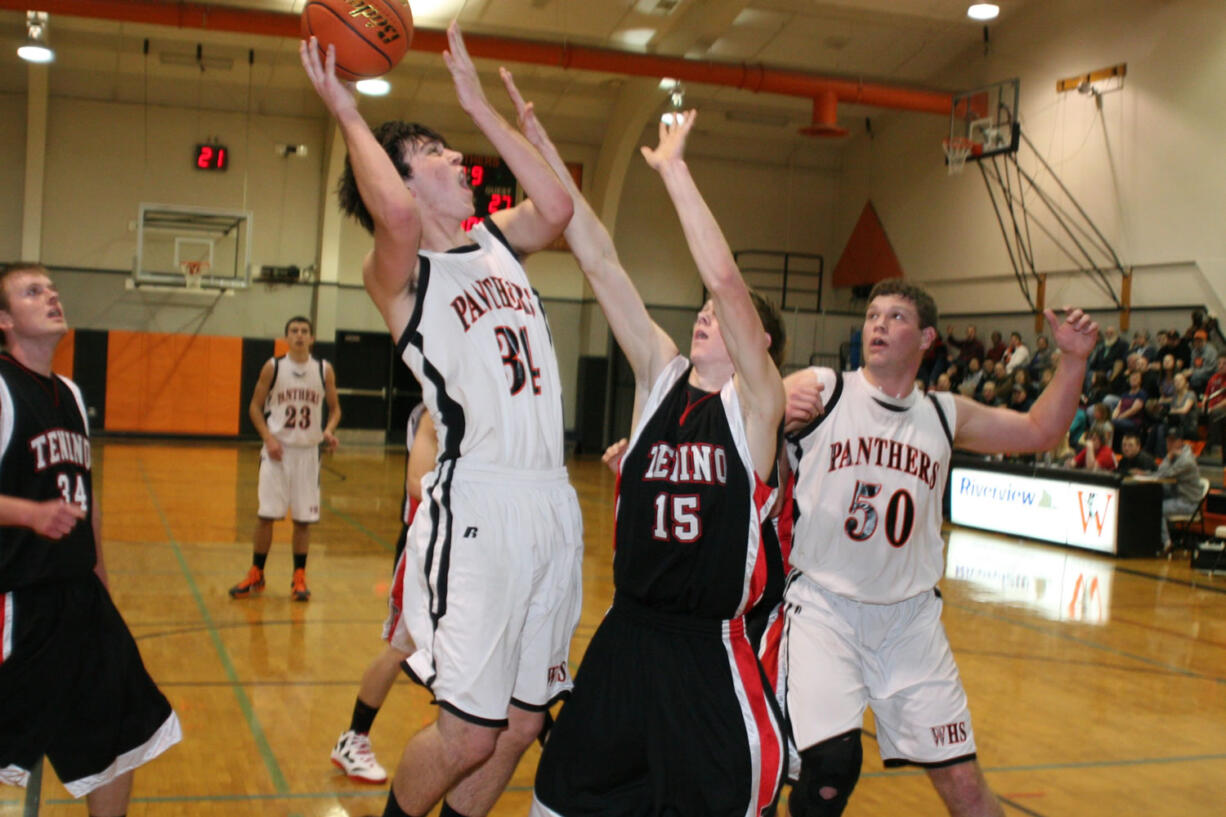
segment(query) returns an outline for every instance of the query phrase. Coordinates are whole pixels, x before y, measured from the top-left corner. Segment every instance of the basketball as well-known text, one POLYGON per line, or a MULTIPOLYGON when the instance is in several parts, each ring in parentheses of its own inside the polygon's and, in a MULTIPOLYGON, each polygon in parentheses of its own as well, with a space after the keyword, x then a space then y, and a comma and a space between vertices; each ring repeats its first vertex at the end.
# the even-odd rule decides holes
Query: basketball
POLYGON ((381 76, 397 65, 408 49, 413 31, 412 14, 407 0, 307 0, 301 14, 301 31, 304 39, 317 37, 321 59, 326 59, 327 45, 335 46, 337 76, 348 81, 381 76))

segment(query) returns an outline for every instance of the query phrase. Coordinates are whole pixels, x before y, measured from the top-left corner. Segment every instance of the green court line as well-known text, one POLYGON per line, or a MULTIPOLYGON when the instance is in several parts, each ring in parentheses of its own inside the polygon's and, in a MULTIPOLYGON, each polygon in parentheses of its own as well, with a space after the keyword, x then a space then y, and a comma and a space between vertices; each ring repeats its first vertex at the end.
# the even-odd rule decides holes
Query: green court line
POLYGON ((242 686, 215 624, 210 614, 179 545, 175 539, 168 521, 150 481, 142 460, 140 464, 141 476, 151 497, 151 501, 161 521, 168 541, 185 578, 198 610, 208 629, 213 645, 227 677, 230 681, 233 692, 276 790, 280 794, 288 793, 288 785, 272 751, 245 690, 242 686))

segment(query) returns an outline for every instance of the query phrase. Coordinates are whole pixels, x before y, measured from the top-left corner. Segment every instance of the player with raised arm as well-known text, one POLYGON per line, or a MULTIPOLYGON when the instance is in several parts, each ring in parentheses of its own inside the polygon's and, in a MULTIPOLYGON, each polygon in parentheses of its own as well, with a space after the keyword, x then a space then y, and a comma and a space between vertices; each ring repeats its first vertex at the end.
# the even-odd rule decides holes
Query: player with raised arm
POLYGON ((489 104, 456 24, 451 23, 443 59, 453 78, 459 104, 501 156, 530 198, 484 219, 466 233, 462 225, 473 213, 473 201, 461 155, 425 126, 394 121, 371 130, 358 111, 352 87, 336 78, 334 48, 321 63, 315 41, 302 43, 300 57, 311 82, 337 123, 349 153, 340 188, 341 206, 374 235, 374 247, 362 266, 365 288, 397 342, 397 349, 419 382, 439 439, 439 463, 423 482, 423 503, 409 534, 401 625, 416 648, 405 664, 412 677, 430 689, 439 707, 438 719, 409 740, 394 776, 385 811, 386 816, 425 815, 445 794, 442 815, 485 815, 493 805, 522 754, 541 731, 547 707, 570 689, 568 645, 580 612, 582 540, 579 506, 564 467, 562 394, 555 353, 543 307, 518 258, 545 247, 560 235, 572 215, 571 197, 534 147, 489 104))
POLYGON ((772 809, 779 791, 785 749, 782 722, 745 626, 745 616, 762 597, 769 559, 763 530, 774 494, 775 465, 785 398, 777 366, 785 340, 776 312, 747 288, 723 236, 689 172, 682 154, 697 115, 691 110, 675 125, 661 125, 659 147, 642 151, 649 165, 660 174, 679 216, 691 252, 711 299, 697 315, 688 360, 653 319, 619 261, 607 231, 567 176, 559 154, 509 78, 505 78, 526 134, 564 179, 576 206, 567 238, 634 373, 636 386, 631 438, 620 461, 614 565, 615 598, 584 655, 572 698, 564 705, 544 747, 534 789, 533 815, 756 815, 772 809))
POLYGON ((865 364, 857 372, 843 373, 815 367, 789 375, 789 454, 797 459, 792 573, 785 593, 787 712, 803 763, 788 801, 793 817, 835 817, 842 812, 859 776, 862 757, 860 731, 866 706, 872 705, 882 758, 887 766, 913 764, 923 767, 952 815, 1002 815, 980 769, 966 696, 940 619, 942 604, 936 585, 943 573, 942 498, 953 447, 986 453, 1046 451, 1066 432, 1078 403, 1087 358, 1094 345, 1098 326, 1080 310, 1071 308, 1061 322, 1050 309, 1045 313, 1062 356, 1054 378, 1027 413, 988 407, 949 392, 924 396, 914 385, 923 354, 937 337, 937 307, 920 287, 892 279, 873 287, 863 329, 865 364))

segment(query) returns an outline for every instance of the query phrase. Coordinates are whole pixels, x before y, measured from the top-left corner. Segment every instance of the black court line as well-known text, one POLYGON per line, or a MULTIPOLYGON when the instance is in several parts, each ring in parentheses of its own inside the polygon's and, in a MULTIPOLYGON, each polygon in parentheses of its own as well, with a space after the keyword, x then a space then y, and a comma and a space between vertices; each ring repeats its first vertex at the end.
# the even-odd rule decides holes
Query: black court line
POLYGON ((946 607, 956 609, 965 614, 988 618, 1040 633, 1048 637, 1071 642, 1092 649, 1101 651, 1144 664, 1164 669, 1173 674, 1195 679, 1212 680, 1218 683, 1226 683, 1226 679, 1217 678, 1166 663, 1148 656, 1131 653, 1084 638, 1030 622, 1007 617, 994 612, 983 610, 974 605, 953 603, 947 600, 946 607))
POLYGON ((1222 594, 1226 594, 1226 584, 1207 584, 1196 581, 1152 574, 1133 568, 1116 567, 1115 572, 1165 583, 1169 583, 1204 591, 1222 594))

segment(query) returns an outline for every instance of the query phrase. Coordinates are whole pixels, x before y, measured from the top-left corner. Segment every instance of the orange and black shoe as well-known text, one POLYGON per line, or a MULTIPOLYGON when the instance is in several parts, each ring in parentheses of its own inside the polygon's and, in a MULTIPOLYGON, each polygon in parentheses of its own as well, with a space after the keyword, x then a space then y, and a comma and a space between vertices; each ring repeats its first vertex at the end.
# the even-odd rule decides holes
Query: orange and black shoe
POLYGON ((303 602, 309 601, 311 594, 310 590, 306 587, 305 569, 299 568, 294 570, 292 579, 291 592, 291 600, 303 602))
POLYGON ((249 569, 244 579, 229 589, 230 596, 237 599, 246 598, 253 594, 258 594, 262 592, 265 586, 264 571, 253 564, 249 569))

